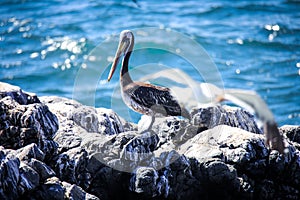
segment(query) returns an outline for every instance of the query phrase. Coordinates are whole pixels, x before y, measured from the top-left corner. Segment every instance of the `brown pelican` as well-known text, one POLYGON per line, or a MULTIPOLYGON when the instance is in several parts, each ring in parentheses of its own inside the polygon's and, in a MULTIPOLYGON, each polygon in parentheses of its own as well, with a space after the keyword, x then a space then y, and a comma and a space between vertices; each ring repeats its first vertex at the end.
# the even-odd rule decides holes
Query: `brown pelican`
POLYGON ((128 69, 128 65, 131 54, 133 50, 134 44, 134 36, 132 32, 128 30, 123 30, 120 35, 118 48, 116 52, 114 60, 112 64, 110 72, 107 80, 110 81, 114 73, 120 59, 123 55, 123 59, 120 74, 120 84, 122 96, 123 100, 128 107, 135 111, 152 117, 151 122, 147 130, 151 128, 155 118, 155 116, 182 116, 190 120, 190 115, 188 111, 181 105, 171 93, 170 89, 165 87, 158 86, 142 82, 134 82, 131 78, 128 69))

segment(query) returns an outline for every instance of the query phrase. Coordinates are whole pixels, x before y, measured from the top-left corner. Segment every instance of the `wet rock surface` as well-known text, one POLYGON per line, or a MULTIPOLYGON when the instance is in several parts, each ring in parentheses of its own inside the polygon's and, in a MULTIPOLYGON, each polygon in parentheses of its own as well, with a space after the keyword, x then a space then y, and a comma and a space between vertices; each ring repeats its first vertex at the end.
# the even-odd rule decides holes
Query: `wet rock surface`
POLYGON ((217 106, 195 109, 191 112, 192 118, 191 122, 182 118, 174 117, 156 118, 151 131, 138 132, 138 125, 128 122, 120 117, 114 111, 104 108, 94 108, 83 105, 73 100, 59 97, 38 97, 31 93, 24 92, 18 87, 0 82, 0 199, 211 199, 215 198, 224 199, 300 199, 300 160, 299 156, 300 138, 300 126, 283 126, 278 129, 284 135, 289 151, 285 156, 281 155, 276 151, 269 150, 264 143, 265 137, 251 114, 241 109, 227 106, 217 106))

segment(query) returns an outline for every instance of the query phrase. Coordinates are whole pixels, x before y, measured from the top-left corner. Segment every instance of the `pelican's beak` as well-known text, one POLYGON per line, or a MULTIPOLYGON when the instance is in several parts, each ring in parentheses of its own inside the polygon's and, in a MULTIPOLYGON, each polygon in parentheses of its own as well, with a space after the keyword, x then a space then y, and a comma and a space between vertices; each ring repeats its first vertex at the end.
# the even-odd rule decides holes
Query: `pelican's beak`
POLYGON ((114 58, 109 74, 107 81, 109 82, 111 79, 113 75, 118 64, 123 52, 124 52, 124 42, 122 41, 120 41, 119 45, 114 58))

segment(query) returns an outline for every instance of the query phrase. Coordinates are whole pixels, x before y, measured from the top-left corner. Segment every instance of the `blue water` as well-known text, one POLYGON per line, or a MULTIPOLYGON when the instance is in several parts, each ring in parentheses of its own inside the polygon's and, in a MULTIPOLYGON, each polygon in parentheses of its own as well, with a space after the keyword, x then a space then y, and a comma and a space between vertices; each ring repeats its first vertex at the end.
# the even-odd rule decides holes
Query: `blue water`
MULTIPOLYGON (((205 49, 220 71, 225 88, 237 88, 256 90, 267 103, 274 114, 279 125, 288 124, 300 124, 300 1, 294 0, 246 1, 215 0, 207 1, 176 1, 166 0, 154 1, 138 0, 136 5, 133 1, 117 0, 111 1, 89 0, 74 0, 70 1, 56 0, 39 1, 35 0, 1 0, 0 5, 0 81, 2 81, 21 86, 24 90, 34 92, 39 96, 48 95, 57 95, 72 98, 75 80, 79 69, 85 66, 86 59, 92 50, 112 34, 116 34, 125 29, 132 29, 150 27, 164 28, 174 30, 194 39, 205 49)), ((96 106, 111 107, 110 98, 111 92, 117 83, 117 77, 109 84, 99 84, 96 93, 96 106)), ((193 77, 187 66, 177 59, 170 60, 165 56, 160 56, 161 62, 170 62, 193 77)), ((148 54, 158 55, 157 51, 147 51, 148 54)), ((147 63, 147 57, 142 57, 145 63, 147 63)))

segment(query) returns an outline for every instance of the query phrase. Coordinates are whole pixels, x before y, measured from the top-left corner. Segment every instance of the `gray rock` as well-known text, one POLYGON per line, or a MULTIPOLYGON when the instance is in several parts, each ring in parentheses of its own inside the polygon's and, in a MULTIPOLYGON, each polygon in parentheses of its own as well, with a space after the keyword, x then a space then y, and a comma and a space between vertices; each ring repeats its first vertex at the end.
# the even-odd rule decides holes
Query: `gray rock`
POLYGON ((26 192, 34 190, 39 184, 40 180, 40 176, 39 175, 34 169, 22 162, 19 169, 20 173, 20 180, 18 189, 20 194, 24 194, 26 192))
POLYGON ((28 164, 31 167, 39 174, 40 178, 41 181, 45 181, 47 179, 56 175, 54 171, 48 166, 44 163, 40 161, 33 158, 31 158, 28 164))
POLYGON ((204 173, 202 180, 206 182, 206 183, 204 187, 209 193, 210 198, 214 197, 215 198, 220 198, 229 199, 239 192, 240 188, 240 181, 237 176, 237 171, 233 166, 226 164, 223 162, 216 160, 218 161, 205 162, 202 166, 202 170, 204 173))
POLYGON ((114 169, 107 166, 104 166, 96 172, 93 176, 93 178, 89 188, 88 192, 95 195, 101 199, 130 199, 129 192, 129 186, 130 174, 119 171, 114 169))
MULTIPOLYGON (((159 147, 171 140, 174 145, 180 145, 204 130, 210 129, 216 126, 221 125, 226 125, 239 128, 253 133, 262 134, 262 130, 258 126, 253 115, 246 111, 237 107, 221 106, 216 105, 216 106, 207 107, 199 108, 194 108, 191 113, 192 119, 190 124, 186 119, 175 117, 156 118, 152 128, 155 133, 157 133, 160 139, 159 143, 159 147)), ((142 124, 145 122, 140 122, 138 123, 142 124)))
MULTIPOLYGON (((184 141, 183 136, 189 129, 188 127, 190 126, 187 121, 188 120, 177 118, 179 117, 166 117, 162 118, 156 118, 154 123, 152 127, 152 130, 158 135, 159 139, 159 143, 157 148, 169 143, 169 141, 175 142, 180 142, 184 141)), ((191 134, 195 135, 198 133, 196 132, 192 133, 191 134)))
POLYGON ((153 156, 152 152, 155 150, 159 140, 158 135, 153 132, 145 132, 137 135, 126 143, 123 147, 120 156, 120 158, 126 160, 126 161, 141 162, 153 156))
POLYGON ((33 104, 36 103, 40 103, 40 102, 37 96, 33 93, 23 92, 19 87, 15 86, 2 82, 0 82, 0 99, 4 98, 9 96, 10 98, 15 100, 18 104, 23 105, 33 104))
POLYGON ((19 196, 18 190, 18 186, 20 179, 20 172, 19 168, 20 166, 20 162, 18 158, 14 155, 15 151, 7 150, 0 146, 0 198, 3 199, 17 199, 19 196))
POLYGON ((257 126, 254 116, 247 111, 240 108, 227 106, 226 105, 222 106, 215 105, 217 106, 215 106, 199 108, 194 108, 191 113, 192 119, 192 124, 196 126, 204 127, 210 129, 216 126, 221 125, 226 125, 234 127, 237 127, 242 129, 253 133, 257 133, 261 134, 262 130, 257 126))
POLYGON ((49 200, 64 200, 65 192, 65 190, 61 182, 58 178, 54 177, 48 179, 42 184, 34 191, 29 194, 28 195, 26 198, 34 200, 40 200, 38 199, 49 200))
POLYGON ((17 157, 22 161, 30 160, 32 158, 42 161, 44 160, 45 156, 45 155, 38 147, 35 143, 33 143, 17 150, 17 157))
POLYGON ((108 135, 110 135, 117 134, 122 132, 134 130, 135 126, 127 122, 116 114, 115 112, 110 109, 100 108, 98 108, 96 109, 99 121, 99 131, 108 135))
POLYGON ((79 199, 78 200, 82 199, 89 200, 99 200, 99 198, 95 196, 85 192, 83 189, 78 186, 74 184, 70 184, 66 182, 62 182, 62 184, 64 187, 66 191, 65 192, 65 199, 75 200, 79 199))
POLYGON ((79 127, 88 132, 100 133, 107 135, 112 135, 131 130, 135 129, 134 125, 127 122, 110 109, 100 108, 95 108, 87 106, 82 105, 76 101, 58 97, 40 97, 42 102, 49 106, 50 110, 57 116, 61 125, 58 131, 63 131, 70 132, 70 128, 79 127))
POLYGON ((0 83, 0 146, 0 181, 0 199, 7 199, 122 199, 236 199, 300 199, 300 161, 299 126, 282 126, 279 130, 284 135, 289 152, 284 156, 277 151, 270 151, 264 143, 265 137, 257 126, 254 116, 241 109, 224 106, 215 106, 204 108, 197 108, 192 111, 192 124, 185 119, 174 117, 156 118, 151 131, 137 132, 137 125, 127 122, 111 110, 103 108, 94 108, 82 105, 78 102, 64 98, 56 97, 44 97, 38 98, 32 94, 24 92, 17 87, 0 83))
POLYGON ((37 144, 40 149, 44 152, 46 157, 50 157, 56 152, 57 144, 51 140, 58 128, 58 122, 56 116, 49 111, 48 107, 40 102, 36 95, 23 92, 20 88, 3 83, 0 83, 0 119, 1 117, 0 126, 0 144, 6 148, 18 149, 32 143, 37 144))
POLYGON ((132 191, 139 193, 143 193, 146 197, 152 197, 156 196, 157 187, 157 183, 159 176, 158 177, 158 172, 154 169, 150 167, 139 167, 136 171, 131 181, 132 182, 132 191))
MULTIPOLYGON (((201 110, 194 113, 194 124, 189 124, 186 120, 173 117, 157 118, 153 126, 153 132, 142 134, 132 131, 119 132, 118 126, 113 125, 112 120, 119 124, 115 117, 106 117, 102 114, 103 123, 101 123, 98 111, 86 107, 81 114, 80 104, 69 101, 71 100, 62 101, 55 99, 56 103, 65 104, 66 110, 76 107, 76 121, 73 114, 60 114, 59 106, 49 104, 50 110, 53 105, 57 111, 51 110, 58 116, 60 123, 64 123, 64 127, 60 127, 55 139, 62 146, 60 160, 65 160, 69 172, 61 172, 65 175, 74 173, 74 165, 69 163, 76 163, 70 156, 79 151, 80 147, 84 147, 86 153, 84 157, 88 157, 79 168, 85 169, 76 175, 64 176, 63 180, 78 184, 75 177, 81 174, 90 174, 90 178, 86 182, 86 186, 80 185, 84 188, 88 187, 90 192, 103 199, 116 198, 120 192, 129 188, 135 192, 122 194, 133 199, 146 198, 159 198, 182 199, 188 197, 192 199, 210 197, 222 197, 226 198, 237 197, 250 198, 256 190, 255 180, 249 178, 257 174, 261 175, 268 167, 268 150, 264 144, 264 136, 256 133, 262 133, 256 124, 254 117, 241 109, 225 107, 215 107, 201 110), (131 172, 133 176, 129 177, 114 169, 131 172), (148 170, 143 173, 138 172, 143 169, 151 169, 147 177, 148 170), (220 124, 226 124, 238 128, 231 128, 227 126, 217 126, 220 124), (124 185, 115 185, 121 181, 124 185), (214 117, 209 119, 207 124, 208 116, 214 117), (187 157, 180 157, 181 153, 187 157), (134 170, 141 174, 133 173, 134 170), (197 120, 203 120, 199 124, 197 120), (222 116, 219 120, 217 116, 222 116)), ((133 125, 130 130, 136 130, 133 125)), ((278 155, 273 158, 278 161, 278 155)))
POLYGON ((88 187, 90 179, 91 178, 89 173, 87 172, 86 168, 88 156, 88 153, 83 149, 79 148, 75 148, 60 154, 55 158, 53 163, 56 163, 52 166, 57 175, 61 180, 71 182, 69 183, 74 183, 81 186, 85 188, 88 187))
POLYGON ((82 105, 75 101, 57 97, 42 97, 41 101, 49 106, 50 110, 57 115, 60 124, 59 128, 54 139, 59 145, 59 154, 53 160, 51 166, 61 180, 76 184, 85 189, 89 187, 93 177, 92 177, 91 173, 96 173, 100 166, 108 163, 102 159, 111 160, 107 157, 113 155, 113 151, 106 146, 103 149, 106 140, 108 141, 125 130, 133 129, 133 126, 121 118, 111 110, 102 108, 97 109, 82 105), (96 152, 100 152, 100 149, 103 154, 101 158, 91 159, 90 158, 96 152))
POLYGON ((286 158, 279 155, 277 151, 271 151, 270 154, 264 143, 264 136, 250 133, 237 128, 221 125, 203 132, 182 145, 179 152, 185 155, 189 158, 195 158, 202 168, 196 170, 196 174, 197 179, 202 180, 206 183, 204 186, 209 193, 209 197, 238 198, 250 198, 256 195, 263 199, 267 199, 271 197, 276 197, 286 193, 287 189, 294 192, 290 195, 294 196, 298 194, 299 188, 295 187, 299 181, 299 167, 295 165, 299 165, 299 152, 290 147, 290 155, 286 158), (276 186, 272 191, 264 192, 265 189, 261 190, 257 188, 268 188, 271 181, 276 186), (218 162, 211 167, 206 167, 215 162, 218 162), (282 187, 277 187, 280 182, 282 187), (287 180, 290 184, 285 184, 287 180))
POLYGON ((266 157, 268 153, 264 143, 264 135, 255 134, 242 130, 238 128, 232 127, 225 125, 220 125, 196 135, 184 144, 181 147, 179 152, 189 157, 194 157, 201 162, 211 159, 217 158, 223 161, 227 160, 230 162, 242 162, 251 160, 257 157, 266 157), (234 149, 238 149, 237 151, 234 149))
MULTIPOLYGON (((191 160, 183 155, 174 155, 179 158, 172 162, 170 162, 169 167, 166 167, 166 170, 162 170, 161 174, 165 175, 167 182, 166 189, 164 195, 172 199, 201 199, 202 194, 204 188, 201 185, 200 179, 197 178, 193 172, 192 164, 196 167, 195 160, 191 160)), ((171 160, 170 155, 166 156, 171 160)), ((170 152, 171 156, 174 156, 172 152, 170 152)), ((197 171, 201 169, 197 166, 197 171)))
POLYGON ((300 126, 290 125, 285 125, 281 127, 280 126, 279 130, 282 134, 286 136, 286 138, 288 138, 290 142, 292 142, 295 147, 299 150, 300 150, 300 126))

